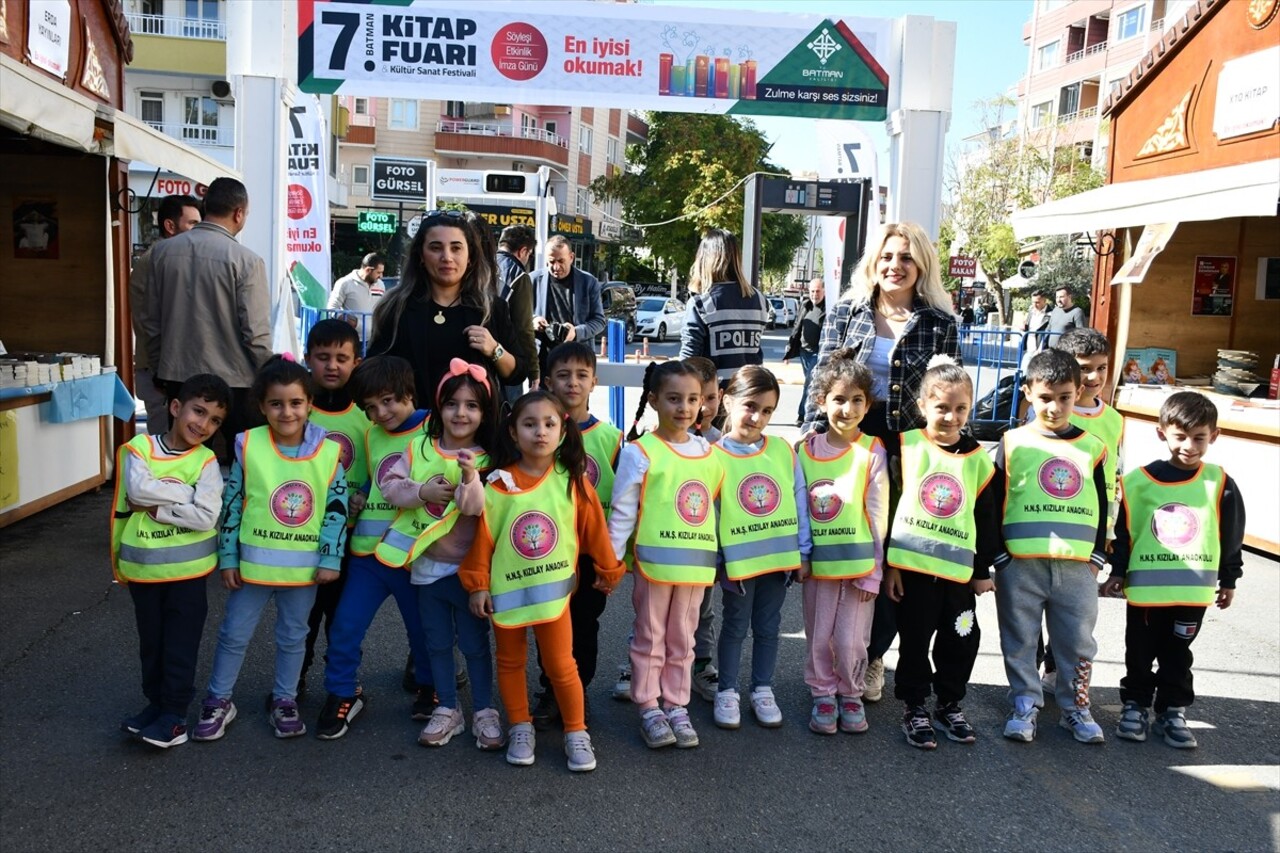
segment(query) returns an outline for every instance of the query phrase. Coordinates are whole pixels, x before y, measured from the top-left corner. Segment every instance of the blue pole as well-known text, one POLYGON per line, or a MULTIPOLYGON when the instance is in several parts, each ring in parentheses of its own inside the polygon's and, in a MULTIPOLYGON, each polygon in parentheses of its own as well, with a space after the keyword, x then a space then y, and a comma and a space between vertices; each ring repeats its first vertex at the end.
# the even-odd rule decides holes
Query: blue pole
MULTIPOLYGON (((625 363, 625 322, 612 319, 607 322, 607 357, 610 362, 617 363, 625 363)), ((616 428, 625 430, 625 398, 623 386, 610 386, 609 393, 610 419, 616 428)))

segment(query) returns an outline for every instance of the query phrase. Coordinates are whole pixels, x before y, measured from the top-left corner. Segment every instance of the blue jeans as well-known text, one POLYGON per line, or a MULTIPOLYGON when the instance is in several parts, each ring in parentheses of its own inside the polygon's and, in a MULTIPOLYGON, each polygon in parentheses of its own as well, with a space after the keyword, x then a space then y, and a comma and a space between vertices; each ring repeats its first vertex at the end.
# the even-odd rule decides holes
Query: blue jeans
POLYGON ((722 620, 718 648, 719 690, 737 689, 742 650, 749 625, 752 633, 752 656, 751 689, 772 685, 778 652, 781 612, 786 593, 787 572, 770 572, 741 582, 746 594, 739 594, 733 590, 722 590, 722 620))
POLYGON ((804 421, 805 413, 808 402, 812 374, 815 370, 818 359, 817 353, 812 353, 802 350, 799 354, 799 358, 805 378, 803 389, 798 411, 798 421, 804 421))
POLYGON ((469 594, 463 589, 456 573, 417 588, 419 612, 425 629, 427 649, 440 706, 455 709, 459 708, 453 652, 455 640, 466 661, 474 712, 493 707, 493 661, 490 651, 488 620, 475 618, 469 611, 469 594))
MULTIPOLYGON (((358 681, 357 676, 362 657, 361 647, 373 619, 388 596, 394 597, 404 623, 419 685, 430 686, 432 682, 425 637, 419 615, 416 590, 410 583, 410 572, 404 569, 387 567, 372 556, 351 556, 348 563, 346 584, 331 625, 325 665, 325 690, 342 698, 355 695, 358 681)), ((446 681, 453 683, 452 673, 446 681)))
POLYGON ((209 694, 220 699, 231 698, 244 658, 246 649, 256 629, 267 602, 274 597, 276 608, 275 640, 276 644, 275 679, 272 693, 273 699, 295 699, 305 651, 305 641, 308 630, 307 620, 315 599, 316 586, 282 587, 243 583, 242 587, 229 593, 219 634, 208 689, 209 694))

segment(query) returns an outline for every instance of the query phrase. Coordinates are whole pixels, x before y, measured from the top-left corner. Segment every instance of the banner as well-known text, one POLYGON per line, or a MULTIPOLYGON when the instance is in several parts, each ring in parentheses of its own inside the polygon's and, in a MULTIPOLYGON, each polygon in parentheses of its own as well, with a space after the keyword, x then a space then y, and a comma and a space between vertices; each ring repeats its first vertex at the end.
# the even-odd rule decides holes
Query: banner
MULTIPOLYGON (((871 189, 867 199, 867 212, 865 217, 864 246, 869 244, 880 224, 878 197, 878 164, 875 145, 870 136, 857 126, 843 122, 825 121, 817 123, 818 145, 818 178, 825 181, 870 178, 871 189)), ((823 254, 823 276, 827 293, 840 296, 849 284, 842 273, 845 264, 844 253, 846 217, 821 217, 821 243, 823 254)), ((850 259, 855 265, 858 259, 850 259)))
POLYGON ((319 100, 313 96, 300 98, 300 103, 290 108, 289 116, 291 128, 287 153, 287 216, 285 242, 289 275, 304 305, 317 308, 326 307, 332 274, 330 263, 325 134, 319 100))
POLYGON ((305 92, 507 103, 517 96, 521 102, 548 105, 626 107, 631 109, 882 121, 887 117, 890 19, 749 13, 735 8, 683 8, 596 2, 519 3, 490 2, 459 5, 435 0, 393 0, 369 3, 299 0, 299 85, 305 92))

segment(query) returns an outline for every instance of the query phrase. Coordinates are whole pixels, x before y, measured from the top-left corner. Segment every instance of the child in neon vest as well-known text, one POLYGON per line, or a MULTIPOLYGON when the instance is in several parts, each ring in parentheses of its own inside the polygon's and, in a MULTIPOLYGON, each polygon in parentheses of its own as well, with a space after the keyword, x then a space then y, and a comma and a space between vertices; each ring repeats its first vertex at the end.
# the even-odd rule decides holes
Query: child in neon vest
MULTIPOLYGON (((708 587, 704 594, 699 613, 699 620, 694 636, 694 660, 692 674, 692 690, 706 701, 714 702, 719 689, 719 673, 711 661, 717 642, 717 635, 713 602, 713 587, 708 587)), ((705 356, 693 356, 683 359, 700 373, 702 400, 700 415, 693 431, 713 445, 722 438, 722 430, 715 425, 722 422, 721 406, 722 394, 715 362, 705 356)))
POLYGON ((509 721, 507 761, 514 765, 533 765, 535 758, 535 739, 525 678, 528 628, 532 627, 564 721, 564 749, 571 772, 592 771, 597 764, 585 722, 583 692, 572 653, 572 629, 568 603, 577 579, 577 559, 582 552, 595 561, 596 587, 607 594, 623 575, 623 565, 613 554, 599 497, 585 484, 585 454, 578 428, 554 394, 534 390, 518 399, 511 410, 485 494, 484 512, 474 542, 458 572, 470 596, 471 613, 494 622, 499 688, 509 721))
POLYGON ((340 460, 341 448, 308 419, 313 395, 310 373, 290 357, 274 356, 259 371, 250 392, 268 423, 236 436, 234 461, 224 495, 219 561, 223 585, 229 590, 208 688, 194 736, 195 741, 219 740, 237 714, 231 698, 247 648, 268 601, 274 597, 277 613, 275 678, 270 705, 270 721, 277 738, 290 738, 305 734, 306 728, 299 716, 296 695, 305 649, 307 619, 315 600, 316 584, 332 583, 339 576, 346 535, 347 487, 340 460))
POLYGON ((809 726, 816 734, 859 733, 868 730, 863 698, 875 599, 881 588, 884 544, 888 518, 888 474, 886 453, 880 439, 864 434, 859 427, 872 402, 873 376, 849 349, 834 351, 810 380, 811 394, 827 417, 828 431, 811 435, 798 450, 807 488, 804 512, 808 514, 813 548, 809 565, 801 567, 806 648, 805 680, 813 700, 809 726), (843 553, 846 549, 859 555, 852 559, 843 553), (836 554, 829 560, 824 555, 828 549, 836 554))
POLYGON ((762 435, 777 406, 780 390, 774 374, 756 364, 738 369, 724 391, 727 413, 726 430, 714 449, 725 471, 724 490, 718 520, 720 563, 717 574, 721 586, 722 624, 718 648, 719 675, 714 717, 717 726, 733 729, 740 727, 738 679, 742 649, 749 625, 753 637, 750 704, 758 724, 770 728, 782 725, 782 714, 773 694, 772 682, 777 658, 782 605, 794 574, 807 564, 812 549, 808 514, 797 509, 808 504, 804 472, 793 449, 781 439, 762 435))
POLYGON ((1203 462, 1203 457, 1218 435, 1216 405, 1202 394, 1189 391, 1172 394, 1160 406, 1158 436, 1168 445, 1169 459, 1155 461, 1125 475, 1121 511, 1116 524, 1111 573, 1103 594, 1127 596, 1125 673, 1119 692, 1124 705, 1116 733, 1122 740, 1146 741, 1152 702, 1157 715, 1152 729, 1173 748, 1194 748, 1199 744, 1186 722, 1185 710, 1194 700, 1191 645, 1198 635, 1209 605, 1226 610, 1233 602, 1236 583, 1242 573, 1245 508, 1235 481, 1218 466, 1203 462), (1151 665, 1158 660, 1160 669, 1153 674, 1151 665))
POLYGON ((895 696, 904 702, 903 731, 909 746, 926 749, 936 748, 935 726, 954 742, 969 744, 977 739, 960 706, 979 650, 980 634, 974 598, 994 588, 988 570, 1000 544, 1000 509, 990 484, 995 470, 989 455, 973 437, 961 433, 973 404, 973 386, 969 375, 947 356, 936 356, 921 380, 919 407, 926 420, 925 428, 904 433, 901 438, 902 490, 889 535, 885 589, 891 600, 898 602, 899 661, 895 676, 895 696), (938 695, 932 722, 925 704, 931 692, 938 695), (930 669, 930 642, 936 670, 930 669))
POLYGON ((717 547, 714 506, 723 478, 723 469, 706 440, 689 432, 697 419, 702 400, 700 378, 696 370, 683 362, 669 361, 646 368, 642 399, 626 446, 620 455, 608 532, 620 561, 634 532, 633 604, 636 612, 631 643, 632 699, 641 712, 642 733, 649 748, 698 746, 698 737, 687 712, 695 628, 704 592, 714 582, 717 547), (638 425, 646 406, 654 406, 659 424, 654 432, 640 435, 638 425))
MULTIPOLYGON (((349 553, 343 574, 348 578, 333 620, 326 650, 324 684, 327 696, 316 726, 316 736, 324 741, 341 738, 369 699, 358 686, 357 676, 362 657, 361 648, 370 624, 388 595, 394 597, 403 621, 419 687, 413 710, 426 720, 432 707, 421 708, 434 694, 425 634, 419 613, 417 593, 406 570, 384 566, 373 556, 375 546, 397 511, 375 479, 370 481, 368 497, 355 515, 348 541, 349 553)), ((367 423, 371 422, 362 442, 362 452, 376 474, 384 475, 404 454, 409 444, 425 434, 427 411, 414 409, 414 374, 409 362, 394 356, 376 356, 362 362, 352 374, 348 388, 367 423)))
POLYGON ((173 423, 164 435, 138 435, 119 450, 111 541, 112 566, 117 580, 128 587, 135 611, 142 665, 142 690, 148 701, 146 708, 122 722, 122 729, 157 747, 168 748, 188 741, 187 712, 195 693, 194 680, 200 642, 207 614, 207 576, 216 566, 216 528, 222 502, 223 480, 213 452, 201 444, 219 430, 231 404, 231 391, 220 377, 203 374, 188 378, 168 407, 173 423))
POLYGON ((1103 743, 1104 735, 1090 713, 1089 687, 1096 647, 1093 631, 1097 616, 1097 573, 1105 563, 1106 493, 1104 466, 1106 450, 1102 442, 1069 422, 1081 381, 1079 365, 1065 352, 1052 349, 1037 353, 1029 362, 1022 388, 1037 414, 1033 422, 1005 433, 996 454, 995 496, 1003 505, 1001 553, 995 558, 998 619, 1002 650, 1014 706, 1003 731, 1006 738, 1028 742, 1035 738, 1039 710, 1044 700, 1034 653, 1042 619, 1048 615, 1049 635, 1060 668, 1072 677, 1057 679, 1056 699, 1063 712, 1061 723, 1081 743, 1103 743))

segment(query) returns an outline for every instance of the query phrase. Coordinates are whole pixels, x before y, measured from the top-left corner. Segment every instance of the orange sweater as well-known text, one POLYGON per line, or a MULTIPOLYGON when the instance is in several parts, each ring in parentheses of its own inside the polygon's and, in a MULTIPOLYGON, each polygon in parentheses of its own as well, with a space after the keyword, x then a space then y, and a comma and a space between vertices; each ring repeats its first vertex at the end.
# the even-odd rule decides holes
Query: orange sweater
MULTIPOLYGON (((574 492, 575 528, 579 543, 579 555, 591 558, 595 564, 597 575, 612 588, 621 580, 626 566, 616 558, 609 536, 602 505, 594 489, 586 488, 574 492)), ((459 567, 459 580, 468 593, 489 589, 491 564, 495 546, 492 535, 485 524, 478 524, 473 544, 459 567)), ((520 490, 532 489, 540 480, 521 471, 516 463, 503 469, 510 475, 520 490)), ((502 480, 493 480, 486 487, 508 491, 502 480)))

